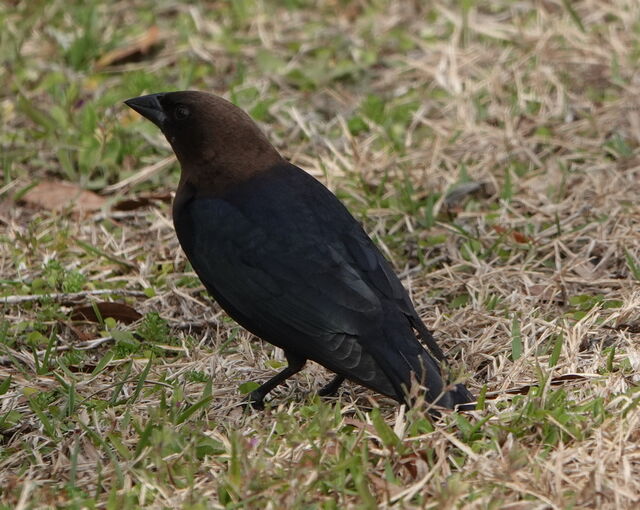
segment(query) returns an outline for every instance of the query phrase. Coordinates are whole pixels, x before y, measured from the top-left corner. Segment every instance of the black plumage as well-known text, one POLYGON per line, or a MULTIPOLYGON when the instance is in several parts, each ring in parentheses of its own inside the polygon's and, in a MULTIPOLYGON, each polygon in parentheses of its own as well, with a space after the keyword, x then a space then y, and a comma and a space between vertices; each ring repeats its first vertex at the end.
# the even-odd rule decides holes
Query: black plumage
POLYGON ((182 176, 172 212, 180 244, 205 287, 231 317, 255 335, 283 349, 290 365, 251 394, 258 407, 271 389, 301 369, 307 360, 314 360, 338 375, 320 393, 333 393, 346 378, 405 403, 413 377, 426 387, 426 400, 448 408, 474 400, 464 385, 445 386, 439 365, 445 360, 443 353, 415 311, 407 293, 387 261, 351 214, 328 189, 307 173, 283 159, 244 112, 219 97, 199 92, 178 92, 145 96, 127 101, 128 105, 159 125, 174 149, 182 166, 182 176), (416 331, 429 349, 430 354, 416 336, 416 331))

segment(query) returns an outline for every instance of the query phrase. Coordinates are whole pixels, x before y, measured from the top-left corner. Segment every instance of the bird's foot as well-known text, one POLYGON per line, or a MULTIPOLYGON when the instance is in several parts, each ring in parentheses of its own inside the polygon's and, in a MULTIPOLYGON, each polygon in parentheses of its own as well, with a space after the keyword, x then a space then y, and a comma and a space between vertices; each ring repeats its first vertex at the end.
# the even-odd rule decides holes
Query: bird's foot
POLYGON ((243 404, 245 408, 249 408, 261 411, 265 409, 264 395, 261 393, 256 391, 252 391, 245 400, 243 404))
POLYGON ((324 386, 317 392, 319 396, 330 396, 335 395, 341 385, 345 379, 343 376, 337 375, 328 383, 324 386))

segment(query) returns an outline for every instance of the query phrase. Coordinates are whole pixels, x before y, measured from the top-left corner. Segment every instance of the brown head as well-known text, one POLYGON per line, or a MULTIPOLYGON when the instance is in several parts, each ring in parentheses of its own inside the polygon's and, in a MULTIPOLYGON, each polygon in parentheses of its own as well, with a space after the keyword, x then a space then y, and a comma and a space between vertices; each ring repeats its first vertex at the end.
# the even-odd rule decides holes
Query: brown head
POLYGON ((201 194, 218 196, 230 187, 246 180, 252 176, 282 162, 282 158, 255 123, 244 111, 222 98, 212 94, 196 91, 182 91, 147 95, 129 99, 125 103, 159 127, 171 145, 182 167, 181 187, 188 183, 201 194))

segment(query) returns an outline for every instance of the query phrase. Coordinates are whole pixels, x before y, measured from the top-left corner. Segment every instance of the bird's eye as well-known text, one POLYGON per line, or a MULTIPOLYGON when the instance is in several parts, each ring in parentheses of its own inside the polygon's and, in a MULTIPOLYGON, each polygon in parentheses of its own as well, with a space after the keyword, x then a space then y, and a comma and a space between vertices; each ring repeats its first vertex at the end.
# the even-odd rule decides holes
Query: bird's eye
POLYGON ((190 113, 189 109, 186 106, 182 105, 177 105, 174 111, 174 116, 176 120, 183 120, 189 117, 190 113))

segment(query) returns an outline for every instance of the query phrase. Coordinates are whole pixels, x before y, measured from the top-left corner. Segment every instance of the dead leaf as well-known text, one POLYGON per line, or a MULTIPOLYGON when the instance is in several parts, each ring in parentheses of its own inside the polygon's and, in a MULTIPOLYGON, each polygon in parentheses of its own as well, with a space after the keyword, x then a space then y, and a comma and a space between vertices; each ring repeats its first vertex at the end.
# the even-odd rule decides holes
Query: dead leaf
POLYGON ((452 211, 461 207, 464 200, 470 196, 473 196, 481 198, 487 198, 492 194, 491 192, 489 183, 483 182, 468 182, 459 184, 448 191, 444 201, 444 208, 448 211, 452 211))
POLYGON ((350 417, 347 417, 343 419, 344 424, 352 426, 358 429, 365 430, 369 432, 374 435, 377 433, 374 426, 361 421, 350 417))
POLYGON ((530 296, 538 298, 542 301, 546 301, 560 303, 564 302, 562 295, 554 286, 539 284, 535 284, 528 287, 527 289, 530 296))
POLYGON ((139 209, 151 205, 158 201, 167 203, 171 201, 171 195, 168 193, 153 193, 151 194, 142 194, 129 198, 122 199, 113 205, 113 210, 124 211, 129 211, 139 209))
POLYGON ((523 244, 534 243, 535 241, 533 238, 515 230, 508 229, 502 226, 498 225, 494 225, 493 228, 494 231, 500 234, 509 234, 515 242, 523 244))
POLYGON ((367 475, 368 481, 373 485, 374 489, 379 497, 390 496, 392 497, 401 492, 402 488, 397 485, 391 483, 385 479, 377 475, 370 471, 367 475))
POLYGON ((153 24, 145 33, 126 43, 123 46, 110 51, 103 55, 95 64, 95 69, 102 69, 106 67, 127 62, 128 61, 141 58, 147 55, 159 42, 159 30, 157 26, 153 24))
POLYGON ((417 463, 420 461, 424 462, 416 453, 412 453, 407 455, 406 455, 401 459, 400 464, 406 469, 410 476, 414 479, 418 477, 418 472, 417 463))
POLYGON ((533 242, 533 239, 530 237, 517 231, 513 231, 512 234, 513 239, 517 242, 520 243, 526 244, 527 243, 533 242))
POLYGON ((71 316, 71 320, 85 320, 93 322, 99 322, 98 318, 94 309, 94 305, 97 308, 102 318, 111 317, 125 324, 129 324, 141 318, 143 316, 130 306, 123 303, 111 302, 98 302, 93 305, 86 305, 73 308, 71 316))
POLYGON ((21 200, 29 205, 52 211, 60 211, 69 208, 76 214, 82 214, 96 211, 102 208, 106 199, 93 192, 84 189, 72 183, 61 181, 44 181, 39 183, 25 194, 21 200))

